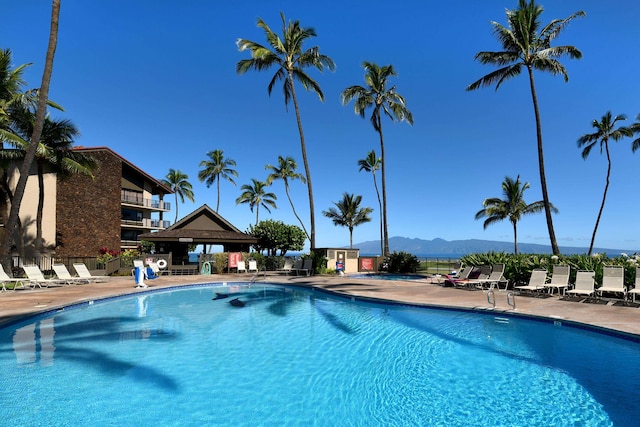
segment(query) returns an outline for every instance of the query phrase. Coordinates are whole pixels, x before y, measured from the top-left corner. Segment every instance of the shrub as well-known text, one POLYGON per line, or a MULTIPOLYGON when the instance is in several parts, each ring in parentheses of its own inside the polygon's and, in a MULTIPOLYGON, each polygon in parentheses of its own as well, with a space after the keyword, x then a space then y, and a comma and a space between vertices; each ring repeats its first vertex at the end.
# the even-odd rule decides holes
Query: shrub
POLYGON ((410 253, 401 251, 399 252, 394 252, 388 256, 387 262, 388 264, 388 273, 414 273, 419 269, 420 263, 417 257, 410 253))

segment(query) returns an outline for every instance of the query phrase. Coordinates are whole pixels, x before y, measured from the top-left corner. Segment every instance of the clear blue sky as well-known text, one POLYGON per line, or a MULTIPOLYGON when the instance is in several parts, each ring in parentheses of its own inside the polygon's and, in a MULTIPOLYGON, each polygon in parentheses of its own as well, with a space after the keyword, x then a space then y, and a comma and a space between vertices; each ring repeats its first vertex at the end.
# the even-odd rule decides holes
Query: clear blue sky
MULTIPOLYGON (((236 76, 235 64, 249 55, 236 49, 237 37, 264 43, 263 32, 255 27, 257 18, 262 18, 275 30, 280 31, 280 11, 318 33, 308 46, 317 45, 338 64, 335 73, 309 71, 325 91, 325 102, 298 89, 314 188, 318 247, 349 245, 349 230, 335 226, 321 214, 348 192, 363 195, 363 204, 375 208, 374 221, 354 229, 354 242, 379 239, 377 200, 370 173, 358 172, 357 161, 374 148, 379 154, 379 140, 369 121, 353 114, 353 105, 342 107, 338 96, 345 87, 363 83, 362 61, 393 64, 400 76, 393 80, 414 116, 415 125, 385 123, 390 237, 513 240, 509 221, 485 229, 474 217, 485 197, 501 197, 501 183, 507 175, 531 183, 524 197, 528 203, 541 199, 532 105, 526 74, 507 82, 496 92, 492 87, 466 93, 466 86, 494 69, 473 61, 477 51, 501 49, 491 31, 490 20, 505 23, 505 8, 516 9, 517 0, 403 1, 288 1, 62 0, 59 37, 50 97, 65 107, 65 113, 53 112, 53 116, 71 119, 83 132, 76 145, 109 147, 160 180, 173 167, 190 175, 197 202, 179 205, 180 217, 205 203, 215 208, 216 191, 197 181, 198 164, 210 150, 219 149, 237 162, 237 187, 222 181, 220 213, 243 231, 255 220, 247 205, 235 205, 242 184, 266 179, 265 163, 276 163, 278 155, 295 157, 303 173, 299 139, 292 107, 287 113, 279 87, 269 98, 266 87, 275 70, 236 76)), ((560 246, 588 246, 605 184, 606 157, 596 148, 585 162, 576 143, 579 136, 592 132, 591 122, 610 110, 615 114, 626 114, 630 124, 640 112, 640 92, 638 82, 640 34, 637 24, 640 2, 633 0, 544 0, 543 23, 584 9, 588 16, 573 21, 554 44, 576 46, 584 53, 581 60, 563 59, 571 80, 538 73, 536 79, 542 117, 548 186, 551 200, 560 210, 553 221, 560 246)), ((611 146, 613 167, 609 195, 596 240, 596 247, 640 250, 640 228, 636 225, 639 153, 631 154, 631 138, 611 146)), ((48 35, 51 3, 44 0, 3 0, 0 47, 13 49, 15 65, 32 62, 25 76, 31 88, 40 84, 48 35)), ((519 242, 550 243, 543 214, 523 218, 518 225, 519 242)), ((296 224, 280 181, 270 189, 278 195, 278 210, 260 212, 260 219, 274 219, 296 224)), ((307 190, 300 182, 292 183, 293 199, 302 217, 308 221, 307 190)))

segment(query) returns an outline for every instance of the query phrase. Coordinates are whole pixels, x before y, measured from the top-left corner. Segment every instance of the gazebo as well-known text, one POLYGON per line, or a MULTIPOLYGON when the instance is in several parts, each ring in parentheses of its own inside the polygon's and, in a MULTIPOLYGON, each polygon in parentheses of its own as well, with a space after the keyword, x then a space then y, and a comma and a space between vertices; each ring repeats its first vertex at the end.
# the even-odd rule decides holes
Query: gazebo
POLYGON ((241 231, 205 204, 166 229, 155 232, 140 234, 139 239, 156 243, 156 253, 172 254, 171 265, 182 265, 188 263, 188 251, 189 245, 222 245, 225 252, 248 252, 251 245, 257 243, 257 239, 241 231))

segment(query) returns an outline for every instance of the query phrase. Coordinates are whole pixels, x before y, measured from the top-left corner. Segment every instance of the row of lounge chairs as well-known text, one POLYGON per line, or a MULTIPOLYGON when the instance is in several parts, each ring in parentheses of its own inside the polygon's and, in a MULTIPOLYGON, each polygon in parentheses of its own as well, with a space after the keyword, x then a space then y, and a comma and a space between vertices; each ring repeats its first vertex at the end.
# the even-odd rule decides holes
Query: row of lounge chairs
POLYGON ((299 259, 294 262, 290 259, 286 259, 283 267, 276 270, 279 274, 289 274, 296 273, 296 275, 303 273, 309 277, 313 272, 313 260, 310 258, 303 260, 299 259))
POLYGON ((508 281, 504 276, 505 264, 496 264, 492 266, 483 266, 478 268, 474 267, 467 267, 458 275, 448 278, 445 283, 456 287, 467 288, 476 288, 486 290, 499 289, 506 290, 508 286, 508 281))
POLYGON ((595 272, 592 270, 581 270, 576 273, 576 278, 573 287, 569 284, 570 266, 554 266, 550 282, 547 283, 547 269, 534 269, 531 274, 528 285, 515 286, 515 290, 525 291, 529 291, 533 293, 539 293, 546 290, 551 293, 558 288, 558 295, 562 291, 563 295, 593 296, 593 295, 601 297, 606 293, 621 294, 625 300, 628 294, 631 294, 635 303, 635 295, 640 293, 640 267, 636 268, 636 274, 635 287, 628 291, 624 282, 624 267, 620 266, 604 266, 603 271, 602 286, 595 288, 595 272))
POLYGON ((26 276, 25 278, 13 278, 8 275, 0 264, 0 282, 2 285, 2 291, 6 291, 6 284, 12 284, 15 291, 19 286, 24 289, 28 286, 32 288, 40 287, 59 286, 74 284, 79 284, 105 281, 110 276, 96 276, 92 275, 84 263, 74 263, 73 266, 78 276, 72 276, 68 270, 65 264, 54 264, 52 266, 55 276, 47 279, 37 265, 25 265, 22 268, 26 276))
POLYGON ((257 273, 258 272, 257 261, 253 260, 249 260, 247 269, 245 261, 238 261, 237 264, 237 271, 238 273, 242 272, 249 273, 253 272, 257 273))

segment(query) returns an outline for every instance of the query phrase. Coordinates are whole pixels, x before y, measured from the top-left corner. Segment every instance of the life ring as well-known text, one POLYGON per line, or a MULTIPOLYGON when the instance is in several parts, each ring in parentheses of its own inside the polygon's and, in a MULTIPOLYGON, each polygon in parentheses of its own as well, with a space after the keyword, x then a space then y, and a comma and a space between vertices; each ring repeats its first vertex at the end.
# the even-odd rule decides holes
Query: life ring
POLYGON ((163 259, 159 259, 161 260, 158 260, 157 265, 160 269, 163 269, 167 267, 167 261, 163 259))
POLYGON ((211 266, 209 262, 207 261, 208 262, 204 262, 201 269, 201 274, 203 275, 207 275, 211 274, 211 266))

